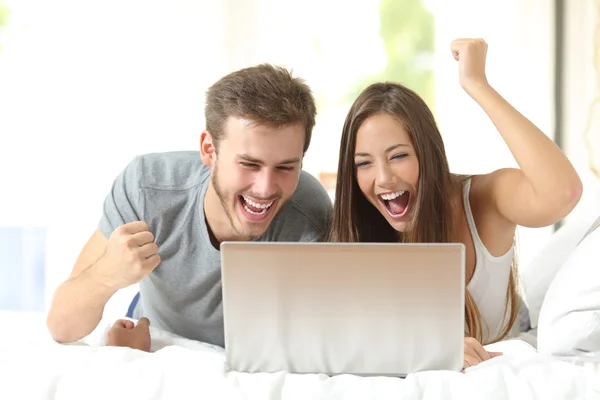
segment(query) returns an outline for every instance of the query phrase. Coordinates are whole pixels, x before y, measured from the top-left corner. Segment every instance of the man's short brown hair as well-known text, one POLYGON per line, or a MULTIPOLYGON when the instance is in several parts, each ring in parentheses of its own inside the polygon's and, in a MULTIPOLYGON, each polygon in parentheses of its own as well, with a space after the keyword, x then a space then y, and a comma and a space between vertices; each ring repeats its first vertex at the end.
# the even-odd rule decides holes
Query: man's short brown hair
POLYGON ((292 77, 291 72, 284 68, 267 64, 262 64, 257 66, 246 68, 229 74, 219 80, 208 89, 206 96, 205 116, 207 129, 212 136, 216 147, 223 136, 224 125, 228 117, 246 118, 259 125, 274 126, 282 126, 299 123, 303 125, 305 133, 304 153, 308 148, 310 143, 312 131, 315 124, 316 108, 314 98, 310 89, 303 79, 292 77))

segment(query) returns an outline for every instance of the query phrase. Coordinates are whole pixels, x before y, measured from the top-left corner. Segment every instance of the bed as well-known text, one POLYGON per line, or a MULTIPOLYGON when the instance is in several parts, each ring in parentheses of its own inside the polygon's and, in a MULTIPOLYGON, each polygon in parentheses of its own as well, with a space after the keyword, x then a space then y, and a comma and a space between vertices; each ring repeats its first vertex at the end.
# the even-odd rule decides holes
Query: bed
POLYGON ((526 341, 518 339, 506 341, 489 346, 490 350, 503 351, 504 355, 469 369, 464 372, 436 371, 411 374, 405 379, 381 377, 362 377, 347 375, 330 377, 318 374, 297 375, 283 372, 270 374, 246 374, 226 371, 224 351, 220 348, 186 339, 152 328, 152 353, 147 353, 131 349, 101 346, 103 334, 110 324, 104 320, 95 333, 82 342, 66 345, 59 345, 53 342, 45 328, 44 315, 40 313, 21 313, 1 312, 0 317, 1 324, 0 343, 0 399, 288 399, 554 399, 600 399, 600 360, 587 357, 558 358, 538 354, 526 341))

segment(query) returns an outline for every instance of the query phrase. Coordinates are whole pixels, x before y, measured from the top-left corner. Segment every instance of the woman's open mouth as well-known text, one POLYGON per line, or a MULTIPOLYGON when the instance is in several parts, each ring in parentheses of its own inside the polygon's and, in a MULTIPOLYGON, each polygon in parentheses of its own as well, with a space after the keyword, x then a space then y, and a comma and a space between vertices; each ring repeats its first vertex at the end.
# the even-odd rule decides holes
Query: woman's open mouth
POLYGON ((390 192, 378 195, 379 200, 382 202, 388 213, 391 217, 396 219, 404 217, 407 213, 409 209, 410 197, 410 192, 407 190, 399 190, 401 191, 390 192))

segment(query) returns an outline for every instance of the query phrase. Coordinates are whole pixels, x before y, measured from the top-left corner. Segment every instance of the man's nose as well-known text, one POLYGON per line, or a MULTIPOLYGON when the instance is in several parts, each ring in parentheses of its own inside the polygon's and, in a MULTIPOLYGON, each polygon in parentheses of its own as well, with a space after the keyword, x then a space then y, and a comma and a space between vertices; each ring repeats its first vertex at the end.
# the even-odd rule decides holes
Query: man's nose
POLYGON ((277 192, 277 188, 276 177, 274 171, 265 169, 259 173, 255 181, 252 191, 255 195, 260 196, 261 199, 268 199, 274 196, 277 192))

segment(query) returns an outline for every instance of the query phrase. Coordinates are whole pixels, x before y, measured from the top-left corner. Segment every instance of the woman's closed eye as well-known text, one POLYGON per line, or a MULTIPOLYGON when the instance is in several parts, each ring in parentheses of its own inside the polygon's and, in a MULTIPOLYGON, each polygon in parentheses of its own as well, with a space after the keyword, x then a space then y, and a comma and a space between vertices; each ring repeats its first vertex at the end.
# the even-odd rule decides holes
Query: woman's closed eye
MULTIPOLYGON (((358 168, 365 167, 370 165, 373 163, 370 161, 356 161, 355 163, 355 167, 358 168)), ((406 153, 402 153, 394 155, 390 159, 390 161, 403 159, 404 158, 408 156, 408 154, 406 153)))
POLYGON ((406 153, 401 153, 396 155, 395 155, 390 159, 392 160, 396 160, 404 158, 408 156, 408 154, 406 153))

